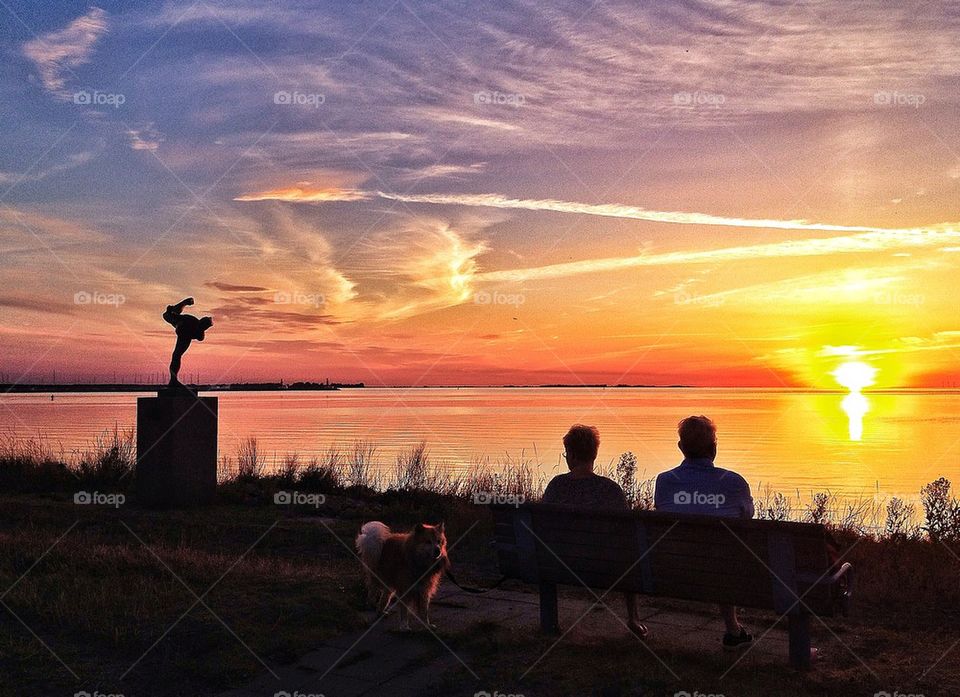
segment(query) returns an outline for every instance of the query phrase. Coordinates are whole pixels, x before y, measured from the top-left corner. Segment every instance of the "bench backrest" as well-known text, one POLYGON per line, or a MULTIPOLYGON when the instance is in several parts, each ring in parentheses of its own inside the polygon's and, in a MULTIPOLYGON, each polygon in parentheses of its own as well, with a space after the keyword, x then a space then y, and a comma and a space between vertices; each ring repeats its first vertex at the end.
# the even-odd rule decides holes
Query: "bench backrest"
POLYGON ((720 518, 646 511, 603 511, 545 504, 527 504, 520 506, 493 506, 496 545, 502 574, 534 583, 540 582, 637 592, 651 595, 723 603, 794 613, 804 610, 828 616, 833 605, 829 588, 820 584, 830 569, 826 531, 823 525, 775 521, 720 518))

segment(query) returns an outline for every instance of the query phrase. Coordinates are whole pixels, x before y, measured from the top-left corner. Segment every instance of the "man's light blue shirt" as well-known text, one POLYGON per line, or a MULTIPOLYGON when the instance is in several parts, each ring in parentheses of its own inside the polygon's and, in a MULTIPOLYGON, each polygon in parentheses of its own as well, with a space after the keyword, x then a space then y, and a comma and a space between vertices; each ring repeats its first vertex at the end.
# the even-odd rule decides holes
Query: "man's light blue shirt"
POLYGON ((743 477, 735 472, 715 466, 713 460, 706 458, 687 458, 678 466, 657 476, 655 490, 655 509, 661 511, 727 517, 753 518, 754 514, 754 504, 749 485, 743 477))

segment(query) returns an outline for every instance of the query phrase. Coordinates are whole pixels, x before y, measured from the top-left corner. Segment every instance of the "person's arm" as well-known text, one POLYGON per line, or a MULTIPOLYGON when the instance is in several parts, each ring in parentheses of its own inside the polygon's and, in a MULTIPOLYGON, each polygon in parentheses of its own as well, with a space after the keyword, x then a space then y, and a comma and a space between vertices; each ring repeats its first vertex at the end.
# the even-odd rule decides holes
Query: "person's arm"
POLYGON ((540 499, 541 503, 555 503, 557 486, 555 485, 556 477, 549 482, 540 499))
POLYGON ((628 511, 632 509, 627 499, 623 488, 616 482, 611 479, 604 477, 607 480, 605 484, 610 493, 604 493, 604 500, 608 502, 608 506, 614 510, 621 510, 628 511))
POLYGON ((167 310, 172 313, 178 315, 182 313, 184 306, 194 305, 194 299, 191 297, 189 297, 172 306, 168 306, 167 310))
POLYGON ((162 317, 168 323, 176 327, 178 323, 178 319, 181 314, 184 306, 195 304, 193 298, 187 298, 174 305, 168 305, 162 317))
POLYGON ((660 509, 662 505, 661 497, 662 487, 660 486, 663 475, 662 473, 657 476, 655 483, 654 496, 654 509, 660 509))
POLYGON ((744 518, 753 518, 755 515, 755 506, 749 484, 744 479, 743 484, 743 490, 741 496, 741 506, 744 518))

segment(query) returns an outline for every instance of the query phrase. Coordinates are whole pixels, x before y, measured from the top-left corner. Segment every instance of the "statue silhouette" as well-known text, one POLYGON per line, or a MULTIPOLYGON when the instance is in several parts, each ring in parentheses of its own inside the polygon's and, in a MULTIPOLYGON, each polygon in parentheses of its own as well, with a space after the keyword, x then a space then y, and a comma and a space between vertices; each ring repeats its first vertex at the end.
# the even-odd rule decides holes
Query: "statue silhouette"
POLYGON ((181 358, 188 348, 193 340, 204 341, 205 331, 213 325, 212 317, 207 316, 200 318, 182 312, 184 307, 194 304, 194 299, 189 297, 174 305, 167 306, 166 310, 163 315, 164 320, 175 327, 177 339, 172 355, 169 368, 170 376, 169 387, 173 388, 181 385, 177 377, 181 364, 181 358))

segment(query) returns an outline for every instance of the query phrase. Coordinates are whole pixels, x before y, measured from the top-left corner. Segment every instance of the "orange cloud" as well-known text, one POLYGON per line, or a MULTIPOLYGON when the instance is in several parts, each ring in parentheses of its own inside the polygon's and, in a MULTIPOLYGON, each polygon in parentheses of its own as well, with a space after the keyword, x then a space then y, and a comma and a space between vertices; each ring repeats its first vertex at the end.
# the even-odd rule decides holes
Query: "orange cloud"
POLYGON ((244 194, 234 198, 235 201, 256 201, 273 200, 290 202, 309 203, 365 200, 371 196, 368 192, 331 186, 315 187, 305 185, 293 187, 280 188, 259 192, 244 194))

